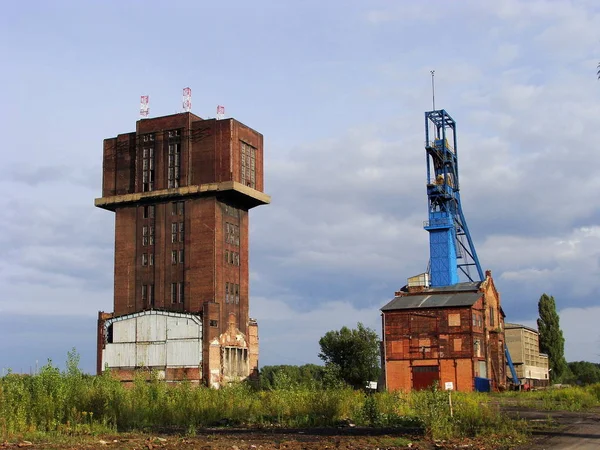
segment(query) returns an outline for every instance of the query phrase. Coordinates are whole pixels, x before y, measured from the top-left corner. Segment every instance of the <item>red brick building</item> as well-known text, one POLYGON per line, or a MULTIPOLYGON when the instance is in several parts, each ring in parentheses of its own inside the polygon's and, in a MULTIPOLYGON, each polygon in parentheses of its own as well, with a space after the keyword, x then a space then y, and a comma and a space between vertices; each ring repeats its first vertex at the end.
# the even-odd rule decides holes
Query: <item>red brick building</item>
POLYGON ((506 364, 504 350, 504 315, 501 307, 499 294, 495 288, 491 273, 487 271, 485 281, 461 283, 446 287, 428 288, 424 286, 409 286, 396 294, 395 298, 382 308, 383 343, 382 360, 386 389, 399 390, 423 389, 438 382, 441 388, 451 381, 453 389, 461 391, 474 391, 476 378, 489 378, 492 389, 500 389, 506 385, 506 364))
POLYGON ((249 256, 248 225, 250 208, 271 202, 270 197, 263 193, 263 135, 233 119, 206 120, 187 112, 137 121, 136 131, 104 140, 102 197, 95 200, 95 206, 115 212, 115 248, 114 313, 99 313, 97 370, 101 372, 107 367, 124 380, 131 380, 136 368, 152 368, 168 380, 188 379, 216 386, 225 381, 243 378, 256 371, 258 363, 258 325, 249 318, 249 256))

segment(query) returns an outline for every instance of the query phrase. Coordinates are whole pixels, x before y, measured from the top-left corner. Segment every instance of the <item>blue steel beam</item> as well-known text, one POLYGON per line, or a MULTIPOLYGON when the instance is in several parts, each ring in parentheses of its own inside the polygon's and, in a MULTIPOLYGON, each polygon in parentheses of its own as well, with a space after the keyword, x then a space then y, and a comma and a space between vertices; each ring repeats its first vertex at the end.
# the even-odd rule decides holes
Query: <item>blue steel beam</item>
POLYGON ((484 277, 470 233, 462 209, 459 190, 458 153, 457 143, 456 122, 444 109, 425 112, 425 141, 427 169, 427 187, 429 218, 424 227, 430 234, 430 262, 429 266, 431 285, 435 287, 452 285, 459 282, 459 271, 463 273, 469 281, 475 281, 469 271, 469 267, 475 266, 481 281, 484 277), (466 246, 462 241, 462 236, 466 236, 466 246))

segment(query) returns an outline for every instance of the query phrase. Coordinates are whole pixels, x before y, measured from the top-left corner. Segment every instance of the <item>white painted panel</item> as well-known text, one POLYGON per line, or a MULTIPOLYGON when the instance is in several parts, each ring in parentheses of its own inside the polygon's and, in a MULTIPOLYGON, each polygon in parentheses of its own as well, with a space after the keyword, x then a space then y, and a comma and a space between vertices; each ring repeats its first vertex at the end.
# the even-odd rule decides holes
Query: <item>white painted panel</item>
POLYGON ((162 341, 166 340, 166 315, 151 314, 150 314, 137 317, 137 342, 147 342, 162 341))
POLYGON ((107 344, 104 353, 104 363, 108 364, 108 366, 112 368, 119 367, 135 367, 135 343, 114 343, 112 344, 107 344))
POLYGON ((136 343, 136 362, 138 366, 150 367, 165 366, 166 362, 166 353, 165 355, 166 345, 163 343, 136 343))
POLYGON ((179 339, 177 340, 171 340, 167 341, 167 354, 168 356, 167 361, 169 367, 179 366, 196 367, 201 363, 202 359, 201 339, 179 339))
POLYGON ((167 336, 169 340, 176 339, 184 339, 195 338, 197 339, 202 337, 202 332, 201 325, 191 318, 175 317, 167 317, 167 336))
POLYGON ((114 322, 112 326, 113 328, 113 343, 126 342, 135 342, 136 334, 136 318, 130 318, 119 321, 114 322))

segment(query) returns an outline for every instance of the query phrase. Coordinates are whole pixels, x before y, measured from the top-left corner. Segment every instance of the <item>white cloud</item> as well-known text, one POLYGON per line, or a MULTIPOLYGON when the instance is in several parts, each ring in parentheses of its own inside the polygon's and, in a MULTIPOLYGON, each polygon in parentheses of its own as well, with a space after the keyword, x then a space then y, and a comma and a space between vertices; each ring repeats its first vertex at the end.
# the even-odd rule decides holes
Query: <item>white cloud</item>
POLYGON ((559 311, 561 329, 565 338, 565 355, 568 361, 580 361, 585 360, 600 363, 600 329, 597 327, 600 322, 600 306, 585 308, 566 308, 559 311))

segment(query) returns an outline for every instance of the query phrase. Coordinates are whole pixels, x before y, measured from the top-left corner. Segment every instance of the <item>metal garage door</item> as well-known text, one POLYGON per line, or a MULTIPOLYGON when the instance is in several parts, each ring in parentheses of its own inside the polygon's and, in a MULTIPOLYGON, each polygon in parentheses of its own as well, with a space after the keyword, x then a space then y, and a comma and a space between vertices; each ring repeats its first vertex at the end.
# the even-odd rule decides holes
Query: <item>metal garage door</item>
POLYGON ((412 373, 413 389, 418 390, 425 389, 433 385, 436 381, 439 382, 439 366, 435 365, 436 366, 412 366, 412 373))

